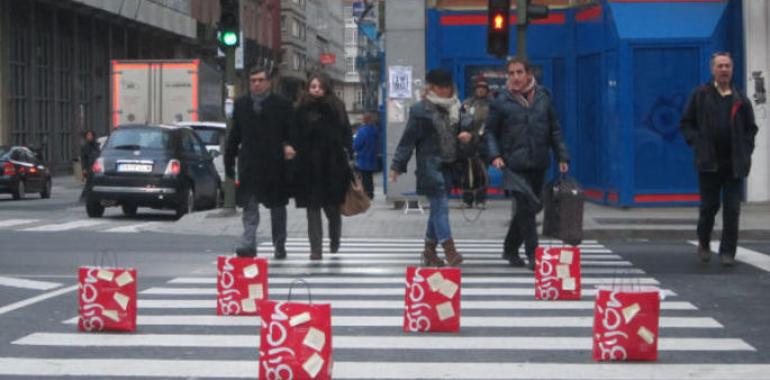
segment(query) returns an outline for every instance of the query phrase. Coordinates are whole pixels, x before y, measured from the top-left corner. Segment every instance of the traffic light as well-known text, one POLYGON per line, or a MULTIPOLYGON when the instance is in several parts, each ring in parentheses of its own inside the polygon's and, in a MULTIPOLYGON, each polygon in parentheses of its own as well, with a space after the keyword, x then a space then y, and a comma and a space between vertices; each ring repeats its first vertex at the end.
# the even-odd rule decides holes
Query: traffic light
POLYGON ((239 0, 220 0, 220 19, 218 25, 218 39, 220 46, 224 48, 229 47, 237 47, 239 44, 240 29, 239 24, 239 0))
POLYGON ((542 19, 547 18, 549 14, 549 10, 548 6, 544 5, 535 4, 531 4, 531 0, 517 0, 517 16, 516 25, 525 25, 529 24, 531 20, 542 19))
POLYGON ((487 26, 488 30, 487 53, 500 58, 507 56, 509 51, 509 22, 510 0, 488 0, 488 17, 487 26))

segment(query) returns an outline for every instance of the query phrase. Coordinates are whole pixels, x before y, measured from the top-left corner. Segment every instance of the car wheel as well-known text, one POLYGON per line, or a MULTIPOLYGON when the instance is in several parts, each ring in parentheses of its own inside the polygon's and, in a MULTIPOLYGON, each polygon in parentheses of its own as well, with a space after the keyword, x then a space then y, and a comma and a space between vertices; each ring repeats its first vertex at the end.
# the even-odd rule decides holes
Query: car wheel
POLYGON ((86 202, 86 209, 88 217, 95 218, 102 217, 104 212, 104 208, 99 201, 93 200, 89 198, 86 202))
POLYGON ((12 196, 14 200, 24 199, 25 195, 25 187, 24 182, 20 179, 18 182, 17 186, 16 191, 12 193, 12 196))
POLYGON ((138 206, 134 204, 123 204, 121 205, 124 215, 134 217, 132 216, 136 216, 137 212, 138 206))
POLYGON ((180 203, 177 206, 176 213, 176 217, 179 218, 188 213, 192 213, 195 209, 195 194, 192 187, 187 188, 185 193, 182 193, 185 195, 180 199, 180 203))
POLYGON ((43 190, 42 190, 40 194, 41 198, 46 199, 50 198, 51 196, 52 182, 50 178, 46 181, 46 183, 43 190))

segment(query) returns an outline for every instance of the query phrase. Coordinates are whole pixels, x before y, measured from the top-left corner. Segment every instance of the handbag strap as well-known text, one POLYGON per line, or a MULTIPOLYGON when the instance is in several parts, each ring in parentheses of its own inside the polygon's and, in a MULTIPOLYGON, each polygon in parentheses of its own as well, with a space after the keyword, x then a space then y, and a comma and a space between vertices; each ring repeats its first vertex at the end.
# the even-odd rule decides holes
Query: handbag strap
POLYGON ((289 289, 287 300, 291 301, 292 294, 293 288, 296 283, 300 283, 305 285, 307 291, 308 299, 308 303, 312 305, 312 300, 309 283, 303 279, 296 279, 291 282, 289 289))

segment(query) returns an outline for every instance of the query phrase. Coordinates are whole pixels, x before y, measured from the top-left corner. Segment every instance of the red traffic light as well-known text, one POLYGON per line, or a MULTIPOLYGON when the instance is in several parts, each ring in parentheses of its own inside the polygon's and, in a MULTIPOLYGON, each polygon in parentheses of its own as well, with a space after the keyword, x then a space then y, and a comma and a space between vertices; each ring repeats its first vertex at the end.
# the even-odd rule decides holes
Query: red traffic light
POLYGON ((493 17, 492 26, 494 30, 496 30, 500 31, 505 29, 505 19, 504 15, 500 14, 495 14, 493 17))

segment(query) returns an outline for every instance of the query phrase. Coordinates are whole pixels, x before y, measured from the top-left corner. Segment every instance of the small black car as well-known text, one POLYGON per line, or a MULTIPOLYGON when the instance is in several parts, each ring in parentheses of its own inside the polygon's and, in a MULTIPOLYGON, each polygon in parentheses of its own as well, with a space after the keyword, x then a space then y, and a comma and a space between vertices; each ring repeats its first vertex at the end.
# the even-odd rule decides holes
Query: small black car
POLYGON ((101 217, 106 206, 121 206, 124 214, 131 216, 135 215, 138 207, 174 209, 178 218, 197 209, 216 208, 221 197, 220 180, 212 162, 213 158, 193 130, 188 127, 157 125, 121 125, 111 133, 93 167, 93 175, 86 201, 86 210, 89 217, 101 217))
POLYGON ((14 200, 23 199, 27 193, 39 193, 42 198, 50 198, 51 194, 51 175, 48 167, 39 156, 30 149, 23 146, 0 146, 0 165, 3 169, 0 173, 0 193, 11 193, 14 200))

